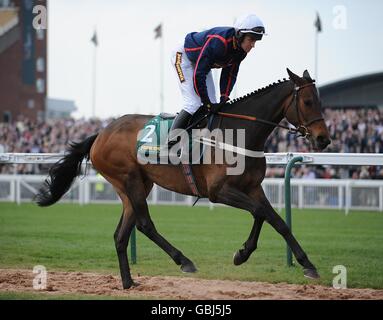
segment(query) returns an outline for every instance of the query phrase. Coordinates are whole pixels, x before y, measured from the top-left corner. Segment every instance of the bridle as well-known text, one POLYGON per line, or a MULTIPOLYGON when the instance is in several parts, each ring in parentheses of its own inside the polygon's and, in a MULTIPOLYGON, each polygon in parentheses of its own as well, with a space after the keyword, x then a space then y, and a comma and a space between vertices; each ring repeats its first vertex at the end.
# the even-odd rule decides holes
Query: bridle
POLYGON ((287 107, 284 113, 284 117, 286 117, 288 111, 293 104, 295 107, 298 123, 298 127, 294 128, 288 127, 271 121, 255 118, 257 117, 236 114, 221 112, 217 112, 217 114, 226 117, 241 119, 258 122, 270 125, 288 130, 291 134, 301 134, 297 137, 309 138, 311 135, 307 127, 318 121, 324 120, 323 117, 318 117, 311 120, 305 123, 302 119, 301 113, 299 109, 298 102, 298 94, 301 89, 311 86, 314 86, 314 81, 300 86, 294 84, 293 95, 291 101, 287 107))
MULTIPOLYGON (((298 126, 295 130, 294 128, 295 133, 299 133, 301 134, 299 137, 309 138, 310 134, 308 128, 309 126, 318 121, 320 121, 324 120, 322 116, 313 119, 308 122, 305 123, 302 119, 301 113, 299 109, 298 102, 298 94, 300 90, 306 87, 313 86, 314 86, 314 82, 311 82, 300 86, 295 85, 294 87, 292 100, 291 101, 287 107, 284 116, 286 117, 288 111, 293 104, 294 104, 296 112, 296 114, 298 122, 298 126), (295 105, 294 103, 295 100, 295 105)), ((290 127, 289 130, 291 129, 290 127)))

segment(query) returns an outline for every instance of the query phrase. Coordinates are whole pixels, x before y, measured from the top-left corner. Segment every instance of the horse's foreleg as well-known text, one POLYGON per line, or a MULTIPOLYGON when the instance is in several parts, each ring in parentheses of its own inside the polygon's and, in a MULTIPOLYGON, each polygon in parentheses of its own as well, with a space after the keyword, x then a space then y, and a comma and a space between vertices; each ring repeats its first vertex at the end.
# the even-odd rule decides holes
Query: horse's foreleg
POLYGON ((146 199, 142 197, 143 192, 142 188, 142 184, 136 180, 134 184, 130 184, 134 181, 130 180, 129 185, 127 188, 127 194, 131 200, 136 217, 136 225, 138 230, 144 234, 155 243, 169 255, 174 261, 177 265, 181 265, 181 270, 184 272, 196 272, 197 270, 192 261, 183 255, 183 253, 174 247, 163 237, 158 233, 152 220, 151 220, 147 204, 146 199))
MULTIPOLYGON (((243 243, 243 248, 240 249, 234 254, 233 261, 235 265, 240 265, 248 260, 251 254, 257 249, 257 245, 260 233, 265 219, 260 215, 252 213, 254 217, 253 227, 248 238, 244 244, 243 243)), ((261 187, 259 187, 250 191, 248 194, 254 201, 257 201, 257 196, 261 187)), ((258 210, 262 210, 261 206, 258 205, 258 210)))
POLYGON ((240 265, 248 260, 248 259, 252 253, 256 250, 257 246, 257 244, 261 229, 264 222, 264 218, 256 217, 254 220, 253 226, 249 236, 247 240, 243 245, 243 248, 240 249, 234 254, 233 261, 235 265, 240 265))
POLYGON ((299 264, 303 266, 304 270, 304 275, 309 278, 315 279, 320 277, 314 265, 311 263, 306 254, 298 242, 293 235, 291 231, 285 222, 280 216, 273 208, 265 196, 264 198, 266 206, 265 207, 267 214, 267 221, 285 240, 291 249, 295 257, 299 264))
POLYGON ((128 200, 124 200, 124 209, 119 223, 114 234, 114 239, 119 263, 120 271, 121 276, 124 289, 127 289, 134 285, 134 283, 131 277, 128 259, 127 253, 127 249, 130 236, 131 232, 135 225, 135 220, 133 210, 128 200))
MULTIPOLYGON (((251 212, 255 219, 265 220, 279 233, 283 236, 287 243, 289 245, 297 260, 304 268, 305 276, 312 278, 317 278, 319 277, 313 264, 309 260, 301 247, 282 218, 276 213, 267 199, 263 192, 258 195, 256 199, 251 198, 250 196, 235 188, 226 185, 213 196, 211 200, 251 212)), ((252 231, 253 237, 250 235, 254 242, 256 238, 258 228, 254 227, 252 231)))

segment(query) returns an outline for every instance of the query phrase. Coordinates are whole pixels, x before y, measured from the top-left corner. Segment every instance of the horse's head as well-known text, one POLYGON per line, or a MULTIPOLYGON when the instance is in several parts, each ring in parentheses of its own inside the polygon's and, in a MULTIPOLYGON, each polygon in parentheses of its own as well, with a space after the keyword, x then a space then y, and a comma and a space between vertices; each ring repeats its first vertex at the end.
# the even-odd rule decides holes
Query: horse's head
POLYGON ((314 81, 310 76, 307 70, 305 70, 302 78, 287 69, 290 79, 294 84, 294 89, 290 99, 287 99, 284 113, 287 120, 292 124, 297 127, 302 134, 310 141, 314 149, 319 150, 325 149, 331 143, 329 132, 324 121, 321 109, 321 104, 314 81))

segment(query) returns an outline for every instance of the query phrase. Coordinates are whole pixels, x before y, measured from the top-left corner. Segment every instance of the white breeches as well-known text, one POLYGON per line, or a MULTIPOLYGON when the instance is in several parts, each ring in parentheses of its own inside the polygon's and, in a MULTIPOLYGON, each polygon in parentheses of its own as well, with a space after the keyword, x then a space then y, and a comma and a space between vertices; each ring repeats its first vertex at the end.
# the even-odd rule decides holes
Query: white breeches
MULTIPOLYGON (((195 91, 193 82, 194 70, 195 64, 189 60, 184 50, 183 44, 173 50, 171 57, 171 62, 176 74, 178 83, 180 88, 183 99, 183 110, 187 111, 190 114, 194 114, 197 110, 202 104, 201 100, 195 91)), ((216 103, 216 95, 212 71, 207 74, 206 80, 206 84, 209 98, 212 103, 216 103)))

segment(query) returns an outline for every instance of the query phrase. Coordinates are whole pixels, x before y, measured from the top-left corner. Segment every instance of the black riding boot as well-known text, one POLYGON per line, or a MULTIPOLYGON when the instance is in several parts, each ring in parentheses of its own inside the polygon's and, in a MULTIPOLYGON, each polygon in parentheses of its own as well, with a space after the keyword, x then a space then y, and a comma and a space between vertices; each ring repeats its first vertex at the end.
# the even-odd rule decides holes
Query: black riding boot
POLYGON ((187 112, 188 111, 182 110, 181 110, 174 120, 171 128, 169 132, 168 143, 169 148, 178 142, 177 141, 176 139, 173 140, 174 135, 172 135, 172 130, 179 129, 185 129, 192 115, 187 112))

